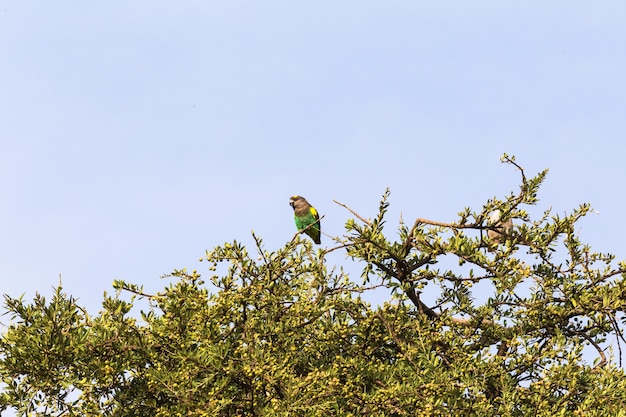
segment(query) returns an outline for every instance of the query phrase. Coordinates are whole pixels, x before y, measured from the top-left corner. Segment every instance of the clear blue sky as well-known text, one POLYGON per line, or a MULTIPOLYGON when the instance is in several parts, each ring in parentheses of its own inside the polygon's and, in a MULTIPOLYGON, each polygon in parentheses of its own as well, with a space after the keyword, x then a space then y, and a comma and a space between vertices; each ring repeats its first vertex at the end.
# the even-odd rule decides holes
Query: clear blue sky
MULTIPOLYGON (((95 314, 104 291, 118 278, 145 285, 152 292, 168 284, 159 277, 181 267, 205 271, 206 265, 198 262, 205 250, 235 238, 249 245, 253 229, 272 250, 284 244, 296 232, 287 198, 294 193, 306 196, 325 216, 322 227, 329 234, 340 234, 349 213, 331 202, 335 198, 367 217, 373 215, 385 187, 391 187, 390 234, 401 211, 406 222, 420 216, 450 222, 466 205, 478 208, 489 198, 518 190, 519 176, 498 160, 503 152, 514 154, 530 175, 546 167, 552 170, 540 195, 539 210, 552 206, 559 213, 588 201, 601 213, 583 220, 580 237, 598 250, 626 258, 624 210, 626 169, 626 2, 541 1, 346 1, 342 2, 240 1, 183 1, 31 2, 4 0, 0 3, 0 264, 2 294, 33 296, 36 290, 48 295, 62 273, 64 288, 95 314)), ((343 263, 343 254, 331 260, 343 263)))

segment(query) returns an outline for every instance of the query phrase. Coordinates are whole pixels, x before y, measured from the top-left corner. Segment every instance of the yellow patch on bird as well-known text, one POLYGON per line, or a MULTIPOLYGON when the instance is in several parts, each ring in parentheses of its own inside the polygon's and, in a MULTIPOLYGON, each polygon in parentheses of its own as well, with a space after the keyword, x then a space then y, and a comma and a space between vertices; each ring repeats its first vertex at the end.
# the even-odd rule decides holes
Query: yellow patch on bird
POLYGON ((318 217, 318 213, 316 209, 313 207, 311 207, 310 210, 311 214, 316 217, 318 217))

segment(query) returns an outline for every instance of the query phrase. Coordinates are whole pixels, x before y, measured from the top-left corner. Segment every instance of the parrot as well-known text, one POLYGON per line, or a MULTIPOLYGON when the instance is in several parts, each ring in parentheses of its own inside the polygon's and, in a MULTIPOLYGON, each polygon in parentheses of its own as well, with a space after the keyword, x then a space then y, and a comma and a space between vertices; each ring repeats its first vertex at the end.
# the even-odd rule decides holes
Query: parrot
POLYGON ((297 229, 300 230, 307 229, 303 231, 317 244, 321 244, 321 229, 319 219, 319 214, 315 208, 309 204, 307 200, 303 197, 298 195, 295 195, 290 198, 289 203, 294 210, 294 218, 297 229))
POLYGON ((495 225, 495 230, 488 230, 487 234, 489 238, 497 242, 502 243, 506 240, 506 237, 510 235, 513 228, 513 224, 511 218, 504 222, 502 222, 500 218, 501 214, 500 210, 494 210, 489 216, 488 223, 491 225, 495 225))

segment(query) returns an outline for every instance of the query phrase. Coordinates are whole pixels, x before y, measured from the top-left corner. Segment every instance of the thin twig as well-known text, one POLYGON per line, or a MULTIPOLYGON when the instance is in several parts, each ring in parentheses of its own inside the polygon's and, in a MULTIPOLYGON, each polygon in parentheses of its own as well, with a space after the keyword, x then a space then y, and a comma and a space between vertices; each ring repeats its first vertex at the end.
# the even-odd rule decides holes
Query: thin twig
POLYGON ((252 231, 253 240, 254 238, 255 242, 258 252, 261 256, 266 264, 269 264, 269 262, 261 246, 261 244, 258 237, 252 231))
POLYGON ((505 154, 501 159, 502 164, 503 163, 509 163, 513 165, 520 171, 522 178, 524 184, 526 184, 526 179, 525 175, 524 170, 521 166, 514 161, 514 159, 505 154))
POLYGON ((150 299, 152 299, 156 297, 156 295, 152 295, 144 292, 137 289, 134 289, 125 285, 121 288, 124 290, 131 293, 150 299))
POLYGON ((330 248, 324 250, 324 253, 329 253, 339 249, 346 248, 354 245, 353 243, 349 243, 347 244, 342 244, 338 246, 330 248))
POLYGON ((329 234, 322 231, 321 230, 321 234, 337 242, 340 242, 339 238, 335 236, 329 234))
POLYGON ((617 337, 616 339, 618 348, 619 356, 619 363, 621 367, 622 365, 622 351, 620 339, 626 343, 626 339, 625 339, 623 334, 615 317, 615 316, 610 315, 610 320, 612 323, 613 329, 616 331, 617 337))
POLYGON ((430 220, 422 218, 418 218, 415 222, 413 229, 414 229, 420 224, 426 224, 434 226, 445 227, 455 229, 479 229, 486 228, 483 226, 479 223, 467 223, 463 224, 457 223, 449 223, 430 220))
POLYGON ((580 335, 592 345, 596 350, 600 356, 601 360, 598 364, 594 366, 593 370, 604 367, 608 362, 606 356, 603 351, 601 347, 598 344, 598 343, 585 333, 581 333, 580 335))
POLYGON ((346 205, 335 200, 333 200, 333 202, 343 207, 349 211, 354 215, 361 221, 369 226, 371 226, 371 222, 369 220, 365 219, 349 207, 346 205))

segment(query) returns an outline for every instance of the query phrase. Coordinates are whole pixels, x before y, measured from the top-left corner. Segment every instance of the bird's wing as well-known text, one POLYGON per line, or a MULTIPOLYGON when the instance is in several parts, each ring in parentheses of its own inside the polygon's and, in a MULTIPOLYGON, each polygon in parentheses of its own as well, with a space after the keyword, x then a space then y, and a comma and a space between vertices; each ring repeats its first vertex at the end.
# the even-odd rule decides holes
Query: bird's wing
POLYGON ((311 206, 310 209, 310 213, 312 214, 316 221, 319 221, 319 214, 315 208, 311 206))

